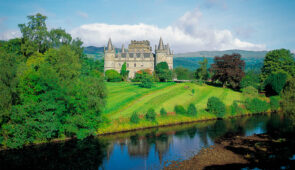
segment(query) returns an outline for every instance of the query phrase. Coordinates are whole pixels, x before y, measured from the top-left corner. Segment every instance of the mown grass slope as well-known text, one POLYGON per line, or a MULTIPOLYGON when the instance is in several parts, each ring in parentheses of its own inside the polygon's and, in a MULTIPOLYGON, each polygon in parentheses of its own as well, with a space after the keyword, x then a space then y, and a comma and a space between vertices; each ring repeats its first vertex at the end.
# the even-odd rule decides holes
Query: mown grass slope
POLYGON ((208 97, 215 96, 219 98, 228 106, 230 106, 234 100, 243 100, 243 95, 240 93, 229 89, 205 85, 199 85, 192 83, 155 83, 151 89, 141 88, 135 83, 121 82, 119 83, 106 83, 108 91, 107 104, 103 114, 109 121, 109 123, 100 128, 98 133, 112 132, 126 130, 151 126, 192 121, 206 119, 215 118, 215 116, 205 111, 207 104, 208 97), (197 107, 198 112, 197 116, 179 115, 174 115, 174 105, 183 105, 186 109, 191 102, 197 107), (157 122, 147 122, 143 117, 149 108, 154 108, 157 114, 157 122), (133 112, 138 112, 138 113, 142 119, 139 124, 133 124, 128 121, 133 112), (168 112, 168 116, 160 116, 160 110, 163 106, 168 112), (196 90, 193 95, 192 89, 196 90))

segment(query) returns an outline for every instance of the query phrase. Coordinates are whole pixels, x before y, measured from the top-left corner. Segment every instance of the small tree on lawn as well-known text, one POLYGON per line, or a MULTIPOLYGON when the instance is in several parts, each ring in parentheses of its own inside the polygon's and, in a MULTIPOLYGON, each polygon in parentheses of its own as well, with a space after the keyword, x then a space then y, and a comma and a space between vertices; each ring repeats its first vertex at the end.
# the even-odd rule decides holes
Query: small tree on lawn
POLYGON ((224 104, 219 98, 215 97, 211 97, 208 99, 207 106, 207 110, 211 113, 215 114, 218 118, 222 118, 225 113, 226 109, 224 104))
POLYGON ((139 124, 139 117, 137 113, 138 112, 133 112, 133 113, 130 118, 130 122, 133 123, 137 124, 138 122, 139 124))
POLYGON ((160 113, 162 116, 166 116, 167 115, 167 111, 163 108, 161 108, 160 113))
POLYGON ((120 74, 122 77, 124 81, 126 81, 128 77, 129 73, 129 70, 127 70, 126 62, 125 61, 121 68, 120 74))
POLYGON ((188 107, 187 113, 190 115, 194 115, 193 116, 197 114, 197 110, 194 104, 191 103, 188 107))
POLYGON ((146 119, 150 121, 155 121, 156 119, 156 114, 154 109, 152 108, 150 108, 147 112, 145 116, 146 119))

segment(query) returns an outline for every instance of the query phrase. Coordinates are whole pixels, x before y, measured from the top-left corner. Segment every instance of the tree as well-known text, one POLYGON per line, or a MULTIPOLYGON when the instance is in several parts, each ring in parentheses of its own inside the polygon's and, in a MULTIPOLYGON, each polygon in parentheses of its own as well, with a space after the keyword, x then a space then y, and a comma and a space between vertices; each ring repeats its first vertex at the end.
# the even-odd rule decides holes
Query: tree
POLYGON ((17 66, 18 68, 17 58, 16 54, 11 53, 7 53, 6 49, 2 47, 0 47, 0 128, 1 130, 1 126, 9 121, 11 113, 11 109, 13 105, 17 104, 19 101, 19 96, 17 92, 18 79, 17 74, 17 66))
POLYGON ((294 117, 295 118, 295 86, 295 78, 290 78, 287 82, 285 86, 281 95, 282 96, 281 103, 282 110, 286 113, 294 117))
POLYGON ((233 55, 228 55, 226 54, 221 57, 218 57, 218 56, 214 58, 214 64, 211 65, 211 70, 214 74, 212 78, 213 81, 219 81, 224 85, 222 86, 229 85, 235 89, 239 87, 240 82, 245 74, 244 71, 245 66, 245 62, 241 59, 241 55, 236 53, 231 54, 233 55))
POLYGON ((161 62, 157 64, 155 70, 157 76, 161 82, 166 82, 170 80, 172 80, 172 74, 171 69, 170 71, 167 63, 168 62, 161 62))
POLYGON ((21 47, 23 52, 26 56, 29 56, 35 52, 45 53, 44 52, 49 48, 48 33, 45 21, 46 21, 47 17, 42 15, 39 13, 35 14, 37 15, 31 15, 27 17, 29 21, 27 25, 25 24, 20 24, 18 25, 22 34, 22 38, 23 42, 21 47))
POLYGON ((138 122, 139 124, 139 120, 140 120, 138 115, 137 112, 133 112, 133 113, 130 118, 130 122, 133 123, 137 124, 138 122))
POLYGON ((187 112, 183 106, 181 105, 176 105, 174 108, 175 113, 180 114, 186 114, 187 112))
POLYGON ((163 108, 161 108, 160 113, 162 116, 166 116, 167 115, 167 111, 163 108))
POLYGON ((261 69, 261 81, 263 82, 272 74, 282 72, 286 73, 288 76, 295 77, 295 62, 292 54, 289 50, 283 49, 276 49, 278 50, 273 50, 268 52, 265 57, 264 61, 263 66, 261 69))
POLYGON ((112 70, 107 70, 105 73, 106 80, 109 82, 118 82, 122 81, 122 78, 120 74, 115 70, 111 69, 112 70))
POLYGON ((151 88, 152 86, 153 80, 153 76, 144 71, 143 71, 140 80, 139 78, 139 82, 140 82, 142 83, 138 86, 145 88, 151 88))
POLYGON ((145 116, 146 119, 150 121, 155 121, 156 119, 156 114, 154 109, 152 108, 150 108, 147 112, 145 116))
POLYGON ((194 104, 192 102, 188 107, 187 114, 188 112, 188 114, 193 116, 197 114, 197 110, 194 104))
POLYGON ((269 95, 276 95, 280 94, 280 93, 285 85, 287 80, 287 74, 283 73, 272 73, 264 82, 264 88, 268 96, 269 95))
POLYGON ((67 85, 72 82, 79 77, 81 68, 81 64, 80 57, 76 53, 71 47, 67 45, 64 45, 57 49, 50 48, 45 54, 45 57, 48 63, 50 63, 54 68, 57 72, 60 79, 63 83, 65 85, 67 85))
POLYGON ((208 62, 208 58, 207 60, 204 56, 203 61, 199 61, 199 63, 200 67, 197 69, 195 74, 197 79, 203 80, 207 80, 209 77, 209 73, 207 68, 208 62))
POLYGON ((218 98, 216 97, 211 97, 208 99, 207 106, 207 110, 211 113, 215 114, 218 118, 222 118, 225 113, 226 110, 225 107, 224 103, 218 98))
POLYGON ((120 74, 122 77, 124 81, 126 81, 128 77, 129 73, 129 71, 127 69, 126 63, 125 61, 121 68, 120 74))
POLYGON ((257 89, 260 89, 260 74, 254 71, 255 70, 252 70, 248 71, 242 79, 240 83, 240 87, 241 89, 245 88, 249 86, 251 86, 257 89))
POLYGON ((255 88, 251 86, 248 86, 242 89, 242 93, 245 97, 249 97, 249 98, 253 97, 257 97, 258 95, 258 90, 255 88))
POLYGON ((178 67, 174 69, 174 71, 176 74, 178 80, 191 80, 193 77, 193 73, 189 70, 185 68, 182 67, 178 67))

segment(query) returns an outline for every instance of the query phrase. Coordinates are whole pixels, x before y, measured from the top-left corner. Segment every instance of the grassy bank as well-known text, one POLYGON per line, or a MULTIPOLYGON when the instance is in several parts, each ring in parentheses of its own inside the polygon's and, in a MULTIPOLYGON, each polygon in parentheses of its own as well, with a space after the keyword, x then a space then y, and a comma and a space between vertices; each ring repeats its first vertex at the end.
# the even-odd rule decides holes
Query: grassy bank
POLYGON ((242 93, 234 91, 230 89, 205 85, 199 85, 192 83, 155 83, 151 89, 141 88, 134 83, 122 82, 124 83, 107 83, 108 94, 106 107, 103 114, 107 121, 103 124, 102 124, 97 133, 100 134, 131 130, 134 129, 139 129, 156 126, 161 126, 173 124, 177 124, 187 122, 192 122, 211 119, 216 119, 216 116, 206 111, 208 97, 209 98, 213 96, 220 98, 226 106, 227 110, 225 117, 230 117, 230 106, 234 100, 243 101, 244 97, 242 93), (191 102, 196 106, 198 112, 196 116, 183 115, 174 113, 174 105, 183 105, 186 109, 191 102), (154 108, 157 114, 156 121, 152 122, 144 119, 145 114, 149 108, 154 108), (134 124, 129 122, 132 112, 137 112, 141 118, 139 124, 134 124), (168 112, 168 116, 160 116, 160 108, 164 108, 168 112), (194 94, 192 93, 192 89, 194 89, 194 94))

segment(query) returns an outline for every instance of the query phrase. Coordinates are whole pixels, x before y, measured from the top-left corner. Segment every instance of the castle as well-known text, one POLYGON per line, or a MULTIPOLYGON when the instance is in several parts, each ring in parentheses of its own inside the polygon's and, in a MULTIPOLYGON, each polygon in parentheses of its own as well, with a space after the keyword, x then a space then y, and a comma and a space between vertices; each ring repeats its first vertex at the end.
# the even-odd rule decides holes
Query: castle
POLYGON ((112 43, 110 38, 107 47, 104 51, 104 72, 107 70, 114 69, 120 73, 121 68, 125 61, 127 66, 127 70, 129 70, 129 78, 133 78, 138 70, 148 69, 152 70, 153 72, 156 65, 161 62, 167 62, 169 69, 173 69, 173 53, 170 49, 169 44, 165 45, 164 46, 162 38, 159 39, 159 46, 155 45, 155 53, 152 52, 152 48, 149 41, 147 40, 140 41, 132 40, 127 49, 124 48, 123 44, 121 52, 116 52, 115 48, 112 43))

